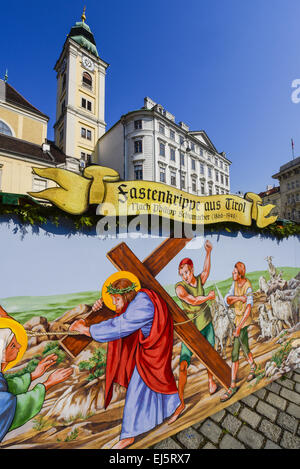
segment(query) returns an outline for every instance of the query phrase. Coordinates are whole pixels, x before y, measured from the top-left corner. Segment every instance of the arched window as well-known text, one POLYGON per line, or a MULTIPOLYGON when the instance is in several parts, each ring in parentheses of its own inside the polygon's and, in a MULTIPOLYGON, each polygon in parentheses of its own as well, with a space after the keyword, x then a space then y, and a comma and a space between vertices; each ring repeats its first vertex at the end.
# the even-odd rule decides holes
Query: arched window
POLYGON ((12 136, 12 133, 10 129, 4 122, 0 120, 0 134, 4 134, 10 136, 12 136))
POLYGON ((86 72, 83 72, 82 78, 82 82, 84 85, 90 87, 88 88, 92 88, 92 78, 90 74, 86 72))

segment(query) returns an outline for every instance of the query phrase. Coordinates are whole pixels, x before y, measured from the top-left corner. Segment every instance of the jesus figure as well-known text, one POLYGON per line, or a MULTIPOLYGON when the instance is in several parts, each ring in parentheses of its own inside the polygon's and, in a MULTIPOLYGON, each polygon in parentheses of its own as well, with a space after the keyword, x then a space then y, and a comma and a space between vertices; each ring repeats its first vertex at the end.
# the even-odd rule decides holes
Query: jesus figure
MULTIPOLYGON (((180 404, 178 392, 171 366, 173 341, 173 322, 165 302, 155 291, 147 289, 140 289, 137 293, 135 283, 125 278, 120 278, 107 287, 107 291, 110 295, 116 308, 116 317, 88 327, 84 319, 76 320, 69 328, 91 337, 97 342, 108 342, 106 373, 105 408, 109 405, 112 395, 113 383, 117 383, 127 388, 120 441, 112 448, 117 449, 124 448, 132 444, 137 436, 152 429, 171 416, 180 404)), ((97 301, 93 307, 94 311, 100 309, 103 304, 102 299, 97 301)))

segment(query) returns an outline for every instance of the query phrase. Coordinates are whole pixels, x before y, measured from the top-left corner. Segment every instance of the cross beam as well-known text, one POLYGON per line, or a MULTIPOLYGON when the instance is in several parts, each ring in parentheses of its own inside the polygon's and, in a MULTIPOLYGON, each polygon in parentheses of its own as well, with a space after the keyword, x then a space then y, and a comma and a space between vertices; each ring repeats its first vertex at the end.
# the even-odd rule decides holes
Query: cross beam
MULTIPOLYGON (((164 241, 141 263, 127 246, 124 242, 110 251, 107 256, 116 267, 120 270, 126 270, 135 273, 144 287, 153 289, 159 293, 163 297, 167 304, 171 314, 175 322, 182 322, 187 320, 187 317, 163 288, 154 278, 185 246, 191 240, 186 238, 169 238, 164 241)), ((183 325, 175 325, 175 331, 181 339, 196 355, 200 360, 212 373, 224 387, 230 386, 230 369, 226 363, 196 328, 196 326, 191 322, 183 325)), ((83 335, 81 336, 67 336, 60 341, 61 346, 74 358, 93 340, 88 337, 83 335)), ((91 325, 114 317, 116 314, 104 305, 102 309, 94 312, 90 313, 86 319, 87 325, 91 325)))
MULTIPOLYGON (((161 243, 143 262, 145 266, 152 275, 155 276, 181 251, 190 240, 186 238, 168 238, 161 243)), ((60 340, 60 344, 71 357, 74 358, 93 340, 89 337, 84 335, 79 335, 77 336, 66 336, 60 340)), ((104 305, 101 309, 90 313, 85 319, 88 326, 110 319, 116 316, 115 312, 104 305)))
MULTIPOLYGON (((150 256, 150 261, 143 263, 139 260, 125 243, 121 243, 110 251, 107 256, 118 270, 130 271, 137 276, 140 281, 142 287, 155 290, 165 301, 176 325, 175 326, 175 331, 181 339, 187 346, 199 359, 202 363, 217 379, 224 387, 229 388, 231 380, 231 372, 230 368, 213 347, 209 343, 198 330, 193 322, 186 323, 183 325, 177 324, 188 320, 187 316, 179 307, 155 278, 146 266, 155 261, 155 256, 150 256)), ((159 269, 163 262, 157 260, 157 268, 159 269)))

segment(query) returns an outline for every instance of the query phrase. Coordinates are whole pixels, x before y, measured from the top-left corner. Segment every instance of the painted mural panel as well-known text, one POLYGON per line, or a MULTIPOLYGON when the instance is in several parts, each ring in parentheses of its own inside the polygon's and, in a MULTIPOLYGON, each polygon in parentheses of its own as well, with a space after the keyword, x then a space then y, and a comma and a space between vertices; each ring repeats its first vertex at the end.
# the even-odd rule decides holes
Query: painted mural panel
POLYGON ((294 236, 280 241, 247 231, 235 233, 228 230, 205 234, 204 238, 176 239, 154 237, 114 239, 78 234, 70 236, 58 229, 56 233, 47 229, 22 234, 16 227, 2 222, 0 226, 0 240, 2 264, 0 311, 0 345, 1 363, 0 386, 0 436, 2 448, 76 448, 80 449, 147 448, 250 394, 298 366, 300 362, 300 320, 299 316, 300 282, 299 238, 294 236))

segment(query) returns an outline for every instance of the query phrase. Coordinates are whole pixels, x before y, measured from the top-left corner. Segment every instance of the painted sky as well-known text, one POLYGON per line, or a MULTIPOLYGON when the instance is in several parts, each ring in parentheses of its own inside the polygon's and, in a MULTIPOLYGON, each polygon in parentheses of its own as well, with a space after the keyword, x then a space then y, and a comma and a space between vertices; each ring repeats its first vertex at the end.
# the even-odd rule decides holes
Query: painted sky
POLYGON ((176 116, 176 122, 185 121, 192 130, 204 129, 220 152, 225 151, 232 162, 231 177, 231 188, 234 193, 238 190, 260 192, 269 184, 277 183, 270 177, 285 163, 291 159, 291 136, 294 140, 296 157, 300 152, 299 119, 300 105, 292 102, 292 82, 300 77, 299 30, 300 4, 298 0, 191 0, 184 2, 177 0, 153 0, 149 2, 137 0, 115 0, 103 2, 97 0, 29 1, 6 2, 2 14, 1 32, 2 39, 0 77, 8 70, 8 81, 31 102, 50 117, 48 138, 53 138, 56 95, 56 74, 53 68, 72 25, 80 18, 85 3, 87 22, 94 34, 100 56, 110 64, 107 75, 106 110, 107 129, 111 127, 123 114, 143 106, 143 98, 148 95, 176 116))
MULTIPOLYGON (((139 259, 143 260, 161 243, 163 239, 147 239, 101 240, 96 237, 81 235, 68 236, 50 234, 40 229, 40 235, 33 235, 29 232, 23 239, 20 235, 13 232, 13 225, 9 226, 1 222, 0 229, 1 279, 0 288, 0 298, 6 298, 14 296, 40 296, 102 290, 103 281, 116 270, 106 257, 107 252, 122 241, 126 242, 139 259)), ((256 236, 247 240, 241 235, 235 238, 227 236, 221 236, 219 240, 217 234, 207 237, 213 244, 211 273, 209 279, 217 281, 229 278, 235 262, 242 261, 246 264, 248 272, 267 269, 266 255, 274 255, 274 265, 279 266, 300 267, 300 258, 299 239, 293 238, 286 239, 279 244, 274 241, 256 236)), ((179 280, 178 271, 178 264, 182 258, 189 257, 193 260, 196 273, 202 271, 205 255, 204 248, 183 249, 157 277, 158 281, 163 285, 175 284, 179 280)))

